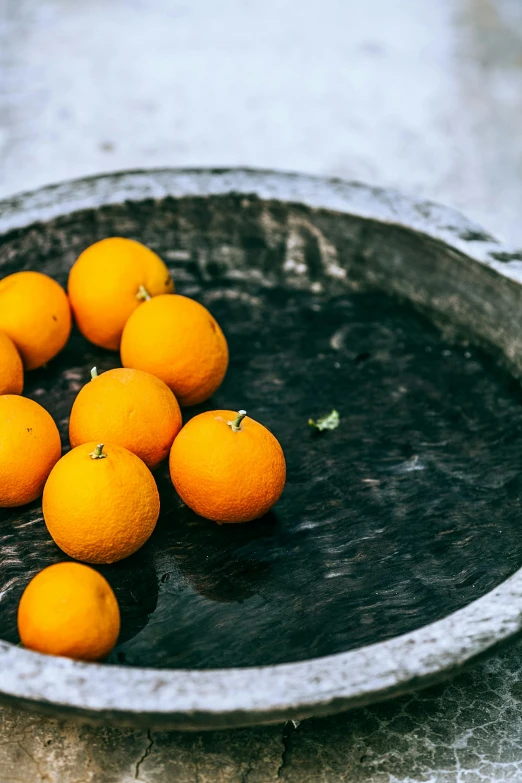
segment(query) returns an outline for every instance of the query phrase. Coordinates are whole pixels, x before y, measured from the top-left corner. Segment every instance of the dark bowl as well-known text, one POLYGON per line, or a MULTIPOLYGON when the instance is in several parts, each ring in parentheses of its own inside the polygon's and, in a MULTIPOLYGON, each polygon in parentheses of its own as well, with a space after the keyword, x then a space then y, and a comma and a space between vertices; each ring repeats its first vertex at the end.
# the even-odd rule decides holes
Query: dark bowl
MULTIPOLYGON (((226 380, 210 402, 184 412, 185 420, 201 410, 242 407, 277 434, 288 460, 288 483, 281 500, 267 517, 246 525, 219 526, 197 517, 177 499, 164 465, 156 473, 162 500, 161 521, 147 545, 126 561, 100 569, 114 587, 122 609, 122 632, 118 645, 105 664, 87 664, 32 653, 18 647, 15 609, 28 579, 48 564, 66 559, 48 536, 39 505, 1 512, 0 641, 0 699, 52 713, 120 723, 189 729, 245 725, 333 712, 387 698, 440 680, 519 633, 522 613, 522 400, 518 379, 522 372, 522 253, 512 252, 452 210, 364 185, 297 175, 250 171, 166 170, 121 173, 46 188, 0 203, 0 275, 36 268, 66 284, 68 271, 82 248, 106 236, 121 235, 141 240, 162 255, 172 272, 179 292, 199 299, 214 313, 228 337, 232 360, 226 380), (315 434, 307 422, 336 408, 341 416, 338 429, 315 434)), ((118 365, 119 355, 96 349, 75 332, 64 352, 44 369, 28 374, 25 393, 50 409, 67 444, 67 421, 72 401, 95 363, 102 371, 118 365)))

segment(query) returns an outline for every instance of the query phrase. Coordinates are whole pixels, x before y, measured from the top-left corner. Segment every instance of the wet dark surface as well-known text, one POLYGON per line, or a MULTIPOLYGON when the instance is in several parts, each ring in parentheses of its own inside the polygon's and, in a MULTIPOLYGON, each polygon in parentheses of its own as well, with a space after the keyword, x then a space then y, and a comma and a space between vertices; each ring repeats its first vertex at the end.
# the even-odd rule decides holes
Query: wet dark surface
MULTIPOLYGON (((222 526, 197 518, 177 500, 164 466, 156 473, 162 497, 162 516, 151 541, 131 559, 101 569, 115 589, 123 610, 122 638, 110 661, 139 665, 197 668, 280 663, 338 652, 404 633, 443 616, 488 591, 521 565, 522 415, 520 388, 473 347, 449 345, 429 323, 408 307, 377 293, 354 293, 327 300, 314 295, 242 284, 186 288, 212 309, 230 340, 231 366, 223 387, 205 407, 243 408, 274 431, 282 443, 288 462, 288 482, 282 500, 267 518, 242 526, 222 526), (314 436, 306 421, 336 407, 342 417, 339 429, 314 436)), ((16 607, 23 587, 38 569, 64 558, 47 535, 38 503, 27 509, 2 512, 0 637, 16 642, 16 607)), ((101 370, 117 365, 117 355, 96 350, 76 334, 63 354, 46 369, 29 375, 26 392, 52 411, 66 440, 67 418, 74 396, 95 362, 101 370)))

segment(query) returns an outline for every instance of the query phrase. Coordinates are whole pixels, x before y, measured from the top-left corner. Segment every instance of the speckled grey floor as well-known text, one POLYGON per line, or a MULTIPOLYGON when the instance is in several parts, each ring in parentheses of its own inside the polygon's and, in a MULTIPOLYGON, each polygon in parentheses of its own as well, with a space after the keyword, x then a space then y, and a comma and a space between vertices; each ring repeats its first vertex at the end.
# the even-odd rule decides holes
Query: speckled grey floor
MULTIPOLYGON (((72 3, 68 0, 0 0, 0 195, 4 195, 60 179, 117 168, 168 165, 253 165, 338 175, 391 186, 455 206, 507 241, 522 243, 522 6, 519 0, 371 0, 304 0, 299 4, 278 0, 121 0, 72 3)), ((297 728, 283 726, 199 735, 135 732, 62 724, 13 710, 1 710, 0 783, 127 783, 134 780, 257 783, 284 780, 294 783, 418 783, 468 783, 522 779, 522 670, 520 645, 433 691, 340 717, 306 721, 297 728)))

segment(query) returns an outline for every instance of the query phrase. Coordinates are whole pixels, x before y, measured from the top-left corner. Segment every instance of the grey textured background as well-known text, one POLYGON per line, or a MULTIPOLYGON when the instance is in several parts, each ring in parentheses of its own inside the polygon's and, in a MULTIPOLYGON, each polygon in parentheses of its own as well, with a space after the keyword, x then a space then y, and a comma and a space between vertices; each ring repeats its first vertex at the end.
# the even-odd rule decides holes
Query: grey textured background
POLYGON ((458 207, 504 238, 522 240, 522 138, 522 2, 516 0, 223 0, 1 0, 0 41, 0 196, 66 178, 115 169, 171 165, 247 165, 342 176, 398 188, 458 207))
MULTIPOLYGON (((251 0, 0 0, 0 196, 62 179, 126 167, 177 165, 246 165, 290 169, 362 179, 440 201, 460 209, 508 242, 522 243, 522 2, 511 0, 251 0)), ((519 645, 440 688, 377 707, 333 718, 306 721, 297 728, 282 726, 194 735, 102 729, 55 722, 10 709, 0 711, 0 782, 127 783, 131 780, 260 783, 281 780, 296 783, 371 781, 377 783, 468 783, 522 779, 522 674, 519 645)))

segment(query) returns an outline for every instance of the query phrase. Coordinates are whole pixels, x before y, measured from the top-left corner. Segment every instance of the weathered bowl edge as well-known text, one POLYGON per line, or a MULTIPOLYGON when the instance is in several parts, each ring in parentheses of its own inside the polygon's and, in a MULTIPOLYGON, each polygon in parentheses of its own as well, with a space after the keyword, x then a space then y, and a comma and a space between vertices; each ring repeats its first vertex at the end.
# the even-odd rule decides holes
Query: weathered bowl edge
MULTIPOLYGON (((264 667, 198 671, 147 669, 89 664, 34 653, 0 641, 0 700, 56 714, 81 717, 92 720, 183 729, 218 728, 258 724, 331 713, 377 701, 439 681, 522 631, 522 569, 475 602, 439 621, 405 635, 352 651, 298 663, 264 667)), ((0 234, 81 210, 148 198, 219 195, 233 192, 331 210, 410 229, 445 244, 475 262, 520 285, 522 281, 522 254, 506 247, 457 212, 429 202, 416 202, 396 192, 333 179, 256 170, 190 170, 127 171, 55 185, 0 201, 0 234)))

